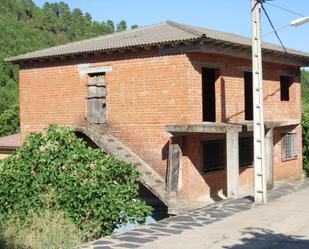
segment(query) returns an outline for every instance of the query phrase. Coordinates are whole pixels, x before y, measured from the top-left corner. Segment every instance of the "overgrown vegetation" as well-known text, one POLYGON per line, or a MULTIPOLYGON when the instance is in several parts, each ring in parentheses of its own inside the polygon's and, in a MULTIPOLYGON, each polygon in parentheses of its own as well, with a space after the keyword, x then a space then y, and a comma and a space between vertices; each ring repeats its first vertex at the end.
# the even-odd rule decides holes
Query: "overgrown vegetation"
POLYGON ((19 132, 19 108, 17 104, 14 104, 4 111, 0 116, 0 136, 4 136, 9 134, 13 134, 14 133, 19 132))
MULTIPOLYGON (((3 220, 11 220, 14 216, 23 224, 29 224, 21 230, 21 238, 17 241, 24 241, 23 233, 34 226, 31 219, 42 218, 47 213, 57 214, 62 213, 67 222, 71 222, 88 240, 111 234, 114 229, 129 222, 143 223, 146 216, 150 214, 151 208, 138 198, 138 186, 137 182, 138 172, 134 166, 121 161, 105 153, 101 150, 88 147, 82 139, 76 137, 75 133, 70 128, 62 128, 56 125, 51 125, 41 133, 32 133, 25 141, 22 147, 11 156, 3 160, 0 170, 0 212, 3 220)), ((47 230, 42 230, 43 234, 47 230)))
MULTIPOLYGON (((84 13, 79 9, 70 10, 69 6, 65 2, 53 3, 45 3, 42 8, 37 7, 31 0, 0 0, 0 94, 0 115, 13 105, 18 105, 18 67, 3 61, 3 59, 20 54, 69 42, 97 36, 111 33, 115 31, 122 31, 127 29, 126 21, 122 20, 116 26, 112 20, 100 22, 94 21, 89 13, 84 13)), ((10 133, 18 132, 13 130, 10 133)), ((137 27, 134 24, 132 28, 137 27)), ((14 127, 18 126, 17 122, 14 127)), ((19 121, 14 119, 12 121, 19 121)))
POLYGON ((32 213, 22 221, 18 216, 14 216, 7 220, 2 220, 2 224, 0 226, 0 248, 3 249, 45 249, 67 249, 80 244, 84 241, 84 237, 73 222, 66 218, 63 212, 59 211, 44 210, 40 213, 32 213))
POLYGON ((302 121, 303 141, 303 155, 304 169, 307 176, 309 176, 309 72, 304 70, 302 70, 302 106, 303 110, 302 117, 302 121))

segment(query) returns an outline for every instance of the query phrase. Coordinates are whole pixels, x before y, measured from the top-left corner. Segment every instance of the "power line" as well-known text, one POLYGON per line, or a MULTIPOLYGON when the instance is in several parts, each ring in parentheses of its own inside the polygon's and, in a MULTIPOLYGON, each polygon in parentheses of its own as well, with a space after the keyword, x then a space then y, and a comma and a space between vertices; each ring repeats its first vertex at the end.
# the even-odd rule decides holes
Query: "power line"
POLYGON ((301 17, 305 17, 305 15, 303 15, 294 11, 288 9, 274 4, 270 3, 267 1, 266 3, 272 6, 288 12, 296 15, 301 17))
MULTIPOLYGON (((277 32, 280 30, 284 29, 288 27, 291 27, 291 25, 289 24, 282 26, 281 27, 276 29, 277 32)), ((270 34, 273 34, 274 32, 275 31, 270 31, 272 32, 269 32, 265 34, 262 35, 262 37, 264 37, 270 34)))
POLYGON ((265 8, 264 7, 263 3, 261 3, 261 7, 269 22, 271 26, 279 41, 282 47, 287 54, 287 51, 284 45, 277 32, 277 31, 274 26, 265 8))

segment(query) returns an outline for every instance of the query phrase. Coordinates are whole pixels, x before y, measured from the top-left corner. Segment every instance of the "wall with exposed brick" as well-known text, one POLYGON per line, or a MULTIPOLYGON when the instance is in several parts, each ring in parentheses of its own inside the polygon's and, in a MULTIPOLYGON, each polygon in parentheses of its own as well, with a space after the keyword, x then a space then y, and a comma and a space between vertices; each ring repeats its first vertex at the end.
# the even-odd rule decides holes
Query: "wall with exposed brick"
MULTIPOLYGON (((162 54, 158 55, 157 51, 146 51, 133 54, 99 55, 23 65, 20 71, 21 134, 24 138, 29 132, 40 130, 50 123, 57 123, 63 125, 77 125, 86 123, 85 117, 87 88, 86 90, 87 75, 80 75, 77 64, 89 64, 93 66, 112 65, 112 72, 106 72, 107 90, 107 122, 112 132, 164 177, 166 173, 169 135, 164 130, 165 124, 186 124, 202 122, 202 96, 200 67, 191 62, 196 61, 219 63, 226 65, 220 71, 220 76, 216 83, 216 115, 217 121, 239 122, 244 120, 244 90, 243 67, 251 67, 249 60, 232 57, 198 53, 166 55, 162 54)), ((298 77, 294 78, 294 82, 290 88, 290 102, 280 102, 280 87, 278 70, 292 71, 296 73, 300 70, 296 67, 270 63, 264 63, 264 78, 265 120, 277 120, 300 119, 301 113, 300 82, 298 77)), ((201 172, 199 163, 200 157, 199 147, 201 136, 187 136, 186 141, 186 154, 183 158, 182 188, 180 196, 197 198, 210 192, 215 192, 225 187, 226 180, 225 171, 212 172, 206 173, 201 172)), ((290 164, 288 173, 281 167, 282 163, 275 159, 276 164, 275 174, 280 178, 300 174, 301 158, 283 164, 290 164)), ((242 168, 240 178, 244 186, 252 183, 252 168, 242 168)), ((276 145, 274 149, 275 158, 281 153, 276 145)))

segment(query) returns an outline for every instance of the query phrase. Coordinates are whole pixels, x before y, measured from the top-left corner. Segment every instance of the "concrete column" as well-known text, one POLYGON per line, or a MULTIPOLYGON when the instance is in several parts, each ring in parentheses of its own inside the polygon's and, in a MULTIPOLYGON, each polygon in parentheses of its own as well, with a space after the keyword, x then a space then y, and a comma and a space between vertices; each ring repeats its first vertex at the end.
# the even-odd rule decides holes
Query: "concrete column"
POLYGON ((181 166, 182 150, 182 145, 183 141, 182 137, 172 137, 169 144, 168 166, 167 183, 167 189, 170 194, 176 194, 177 191, 179 186, 179 181, 181 178, 180 174, 182 174, 181 170, 181 166))
POLYGON ((227 197, 230 198, 238 198, 239 196, 239 136, 238 131, 239 133, 239 128, 237 127, 229 126, 227 127, 226 136, 226 156, 227 178, 227 197))
POLYGON ((273 159, 273 128, 270 129, 265 131, 265 155, 266 181, 267 189, 272 189, 274 186, 274 178, 273 159))

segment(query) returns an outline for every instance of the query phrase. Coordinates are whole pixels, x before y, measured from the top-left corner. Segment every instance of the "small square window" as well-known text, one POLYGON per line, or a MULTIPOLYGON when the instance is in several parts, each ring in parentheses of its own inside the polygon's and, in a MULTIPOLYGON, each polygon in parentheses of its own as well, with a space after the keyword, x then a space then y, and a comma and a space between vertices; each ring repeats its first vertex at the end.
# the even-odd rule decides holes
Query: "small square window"
POLYGON ((289 93, 289 89, 291 84, 291 78, 288 76, 280 76, 280 95, 281 101, 289 101, 290 99, 289 93))
POLYGON ((203 163, 203 170, 207 172, 208 171, 210 171, 224 169, 225 165, 225 144, 224 140, 219 140, 217 141, 210 141, 204 142, 202 143, 203 163))
POLYGON ((282 138, 282 159, 285 160, 296 158, 298 157, 298 155, 297 148, 298 150, 297 141, 297 134, 295 133, 286 133, 288 134, 284 134, 282 138))

